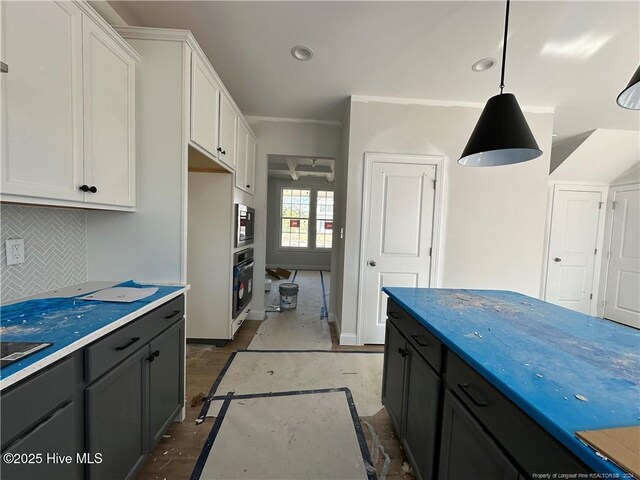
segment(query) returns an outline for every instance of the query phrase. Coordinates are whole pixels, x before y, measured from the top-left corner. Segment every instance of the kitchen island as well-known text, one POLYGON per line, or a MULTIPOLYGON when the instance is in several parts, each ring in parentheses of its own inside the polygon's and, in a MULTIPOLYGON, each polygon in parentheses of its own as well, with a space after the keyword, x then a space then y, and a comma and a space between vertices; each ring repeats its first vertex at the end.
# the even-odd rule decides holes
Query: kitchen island
POLYGON ((599 456, 575 436, 577 431, 640 425, 640 332, 635 329, 575 312, 513 292, 472 290, 384 288, 389 297, 383 400, 419 478, 506 478, 531 478, 537 474, 555 473, 570 474, 595 472, 623 476, 623 471, 613 463, 599 456))
POLYGON ((184 403, 184 295, 189 286, 145 286, 127 282, 117 285, 131 288, 148 287, 158 288, 150 296, 129 303, 81 300, 80 296, 90 293, 92 285, 81 285, 2 307, 0 311, 2 342, 44 342, 44 348, 4 366, 0 372, 2 391, 0 395, 3 478, 130 478, 141 465, 169 425, 180 417, 184 403))

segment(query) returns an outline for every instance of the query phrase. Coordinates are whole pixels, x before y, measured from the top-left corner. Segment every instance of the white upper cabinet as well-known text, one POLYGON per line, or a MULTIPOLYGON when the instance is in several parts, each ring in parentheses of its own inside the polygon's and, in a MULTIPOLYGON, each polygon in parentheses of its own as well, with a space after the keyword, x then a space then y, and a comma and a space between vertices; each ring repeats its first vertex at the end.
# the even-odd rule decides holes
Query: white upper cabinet
POLYGON ((9 71, 0 75, 2 100, 1 201, 122 210, 131 210, 135 205, 135 64, 139 57, 85 2, 0 2, 2 29, 2 60, 8 64, 9 71))
POLYGON ((135 61, 119 48, 118 44, 99 27, 85 17, 83 28, 84 101, 85 149, 84 184, 97 191, 85 193, 85 201, 99 204, 129 206, 135 206, 135 127, 135 75, 135 61))
POLYGON ((256 149, 257 145, 253 137, 249 134, 247 134, 247 145, 246 166, 245 185, 248 193, 254 195, 255 181, 255 171, 256 149))
POLYGON ((220 96, 220 122, 219 145, 217 149, 219 159, 232 169, 236 169, 236 140, 238 116, 229 98, 223 92, 220 96))
POLYGON ((219 99, 221 88, 211 73, 207 64, 193 51, 191 70, 191 125, 190 136, 191 142, 212 157, 217 158, 219 119, 219 99))
POLYGON ((245 191, 253 195, 254 191, 255 169, 256 143, 254 139, 245 125, 243 121, 238 121, 237 150, 237 157, 236 182, 236 187, 245 191))
POLYGON ((2 26, 1 59, 8 64, 9 71, 0 75, 2 102, 2 174, 1 193, 47 199, 82 201, 84 195, 78 188, 83 182, 82 93, 82 12, 73 2, 0 2, 2 26))

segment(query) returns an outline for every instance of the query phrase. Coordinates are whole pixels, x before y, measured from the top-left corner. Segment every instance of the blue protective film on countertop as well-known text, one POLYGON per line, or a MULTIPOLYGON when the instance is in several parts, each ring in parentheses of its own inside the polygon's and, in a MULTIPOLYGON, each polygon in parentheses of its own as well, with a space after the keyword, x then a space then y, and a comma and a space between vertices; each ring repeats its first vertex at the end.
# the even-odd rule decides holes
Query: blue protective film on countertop
POLYGON ((398 288, 383 288, 385 292, 452 350, 480 373, 518 406, 597 472, 622 472, 615 465, 596 456, 592 450, 574 436, 577 431, 640 425, 640 331, 611 321, 585 315, 520 294, 506 291, 398 288), (586 397, 583 402, 575 396, 586 397))
POLYGON ((0 340, 5 341, 36 342, 52 342, 52 345, 0 369, 0 379, 4 379, 26 367, 64 348, 90 334, 184 287, 174 286, 141 285, 129 280, 114 286, 136 288, 157 287, 158 291, 149 297, 130 303, 79 300, 78 297, 87 295, 89 291, 73 297, 34 299, 0 307, 0 340))

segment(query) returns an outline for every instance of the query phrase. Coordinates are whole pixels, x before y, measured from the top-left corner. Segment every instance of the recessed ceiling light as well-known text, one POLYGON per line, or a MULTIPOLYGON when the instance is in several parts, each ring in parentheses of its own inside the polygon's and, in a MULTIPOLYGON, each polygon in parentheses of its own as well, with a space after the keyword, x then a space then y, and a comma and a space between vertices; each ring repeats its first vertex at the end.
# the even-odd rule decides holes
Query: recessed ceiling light
POLYGON ((291 49, 291 55, 296 59, 302 61, 306 61, 310 60, 313 56, 313 51, 308 47, 299 45, 295 46, 291 49))
POLYGON ((471 66, 472 70, 476 72, 480 72, 485 71, 490 69, 496 64, 496 60, 492 58, 485 58, 476 62, 471 66))

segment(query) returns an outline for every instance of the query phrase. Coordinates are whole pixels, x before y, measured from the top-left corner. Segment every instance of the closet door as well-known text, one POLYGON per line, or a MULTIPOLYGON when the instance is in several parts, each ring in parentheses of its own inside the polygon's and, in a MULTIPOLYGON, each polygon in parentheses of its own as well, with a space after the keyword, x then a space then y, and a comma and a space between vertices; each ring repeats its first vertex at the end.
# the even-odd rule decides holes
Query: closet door
POLYGON ((83 201, 83 194, 79 189, 83 179, 82 70, 82 13, 73 2, 17 2, 0 2, 2 27, 1 32, 1 58, 8 66, 9 72, 0 74, 2 102, 2 131, 1 140, 2 175, 1 191, 3 195, 14 195, 63 200, 83 201))

